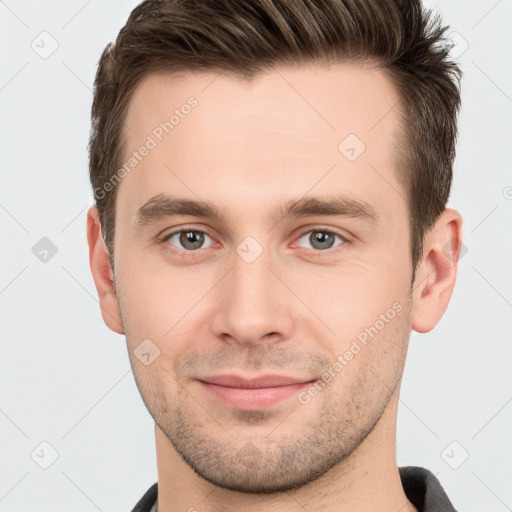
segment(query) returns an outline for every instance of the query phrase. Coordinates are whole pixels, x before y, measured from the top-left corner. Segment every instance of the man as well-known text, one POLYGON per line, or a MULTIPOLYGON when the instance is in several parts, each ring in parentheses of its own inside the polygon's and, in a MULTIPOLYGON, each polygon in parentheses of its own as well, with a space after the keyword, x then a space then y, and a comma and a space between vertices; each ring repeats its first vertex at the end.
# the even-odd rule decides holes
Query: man
POLYGON ((135 8, 113 45, 108 45, 101 58, 95 84, 90 149, 90 174, 97 204, 88 211, 87 228, 91 267, 105 323, 115 332, 125 335, 134 376, 142 397, 155 422, 158 478, 133 511, 357 511, 455 511, 436 477, 426 467, 397 468, 395 436, 399 392, 411 330, 429 332, 446 311, 454 287, 462 234, 462 216, 446 206, 451 184, 460 97, 460 71, 450 59, 441 21, 422 9, 418 1, 378 0, 285 0, 147 1, 135 8))

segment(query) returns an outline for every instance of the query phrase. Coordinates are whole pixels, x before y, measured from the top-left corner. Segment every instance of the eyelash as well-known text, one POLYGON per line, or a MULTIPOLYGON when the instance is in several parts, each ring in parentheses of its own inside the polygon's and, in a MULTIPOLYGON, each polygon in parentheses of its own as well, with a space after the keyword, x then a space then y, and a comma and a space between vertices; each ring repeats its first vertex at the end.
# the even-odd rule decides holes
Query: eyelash
MULTIPOLYGON (((164 250, 175 256, 177 256, 188 259, 202 256, 208 248, 192 250, 178 249, 168 243, 169 239, 173 236, 188 231, 192 231, 196 233, 201 233, 206 235, 213 239, 206 231, 190 226, 185 226, 180 229, 172 232, 158 239, 158 243, 162 245, 164 250)), ((298 237, 298 239, 302 238, 304 235, 315 232, 327 233, 331 235, 337 236, 344 242, 335 247, 324 250, 306 249, 308 252, 313 250, 313 255, 318 256, 324 253, 335 253, 341 250, 344 250, 346 245, 349 243, 348 238, 336 231, 329 228, 317 227, 313 227, 301 233, 298 237)))

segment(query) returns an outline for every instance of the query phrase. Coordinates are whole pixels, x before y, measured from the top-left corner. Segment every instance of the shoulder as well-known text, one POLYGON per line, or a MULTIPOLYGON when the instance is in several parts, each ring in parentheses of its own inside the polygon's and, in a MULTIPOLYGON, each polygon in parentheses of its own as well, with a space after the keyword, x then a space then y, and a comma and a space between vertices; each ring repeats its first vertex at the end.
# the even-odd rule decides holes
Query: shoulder
POLYGON ((418 512, 457 512, 444 490, 440 482, 432 472, 425 468, 416 466, 407 466, 399 468, 400 477, 404 491, 408 498, 418 510, 418 512))
POLYGON ((156 503, 158 491, 158 481, 150 487, 137 503, 131 512, 151 512, 154 504, 156 503))

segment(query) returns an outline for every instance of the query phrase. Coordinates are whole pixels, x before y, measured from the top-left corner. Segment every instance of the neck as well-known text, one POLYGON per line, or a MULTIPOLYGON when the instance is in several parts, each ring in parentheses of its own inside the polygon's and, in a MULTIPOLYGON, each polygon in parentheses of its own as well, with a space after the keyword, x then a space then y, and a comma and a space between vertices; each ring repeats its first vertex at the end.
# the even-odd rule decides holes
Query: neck
POLYGON ((418 512, 404 493, 396 461, 396 424, 398 396, 393 395, 385 411, 373 430, 349 457, 316 479, 303 486, 287 492, 270 494, 254 494, 238 492, 218 487, 200 477, 184 462, 160 428, 155 425, 158 475, 158 512, 174 512, 178 510, 220 512, 233 512, 241 510, 245 512, 267 511, 276 512, 332 512, 357 512, 378 510, 382 512, 418 512))

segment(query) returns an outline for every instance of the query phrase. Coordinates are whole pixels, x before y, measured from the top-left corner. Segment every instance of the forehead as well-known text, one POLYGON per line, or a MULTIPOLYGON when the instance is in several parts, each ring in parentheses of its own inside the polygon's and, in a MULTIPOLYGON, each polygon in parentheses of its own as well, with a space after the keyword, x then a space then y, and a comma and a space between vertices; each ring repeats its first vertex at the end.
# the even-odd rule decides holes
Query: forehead
MULTIPOLYGON (((162 121, 169 118, 175 110, 179 110, 192 96, 197 100, 199 109, 195 109, 194 132, 197 138, 218 136, 219 141, 233 131, 239 137, 258 129, 268 132, 286 129, 290 134, 295 131, 321 140, 337 132, 335 139, 348 129, 360 134, 362 138, 393 106, 397 105, 399 98, 395 88, 383 70, 370 62, 362 64, 346 63, 329 66, 306 64, 283 67, 275 67, 248 80, 236 75, 226 75, 214 72, 198 72, 158 73, 150 74, 139 83, 132 94, 125 121, 128 139, 140 138, 149 133, 162 121)), ((381 128, 392 125, 395 120, 393 115, 386 115, 387 121, 381 128)))
POLYGON ((389 193, 396 195, 400 186, 395 177, 395 151, 399 129, 399 98, 396 90, 384 72, 372 64, 343 64, 329 65, 303 65, 276 67, 249 80, 216 73, 181 72, 174 74, 161 73, 149 75, 134 89, 125 120, 125 164, 133 153, 145 145, 152 149, 139 159, 119 185, 118 198, 132 212, 151 197, 163 192, 175 193, 177 188, 190 197, 227 199, 229 194, 256 201, 289 191, 293 196, 303 195, 317 183, 322 192, 341 186, 356 194, 372 196, 370 184, 378 180, 381 191, 372 192, 377 201, 389 193), (386 191, 383 180, 390 183, 391 189, 386 191), (335 165, 336 173, 328 172, 335 165))

